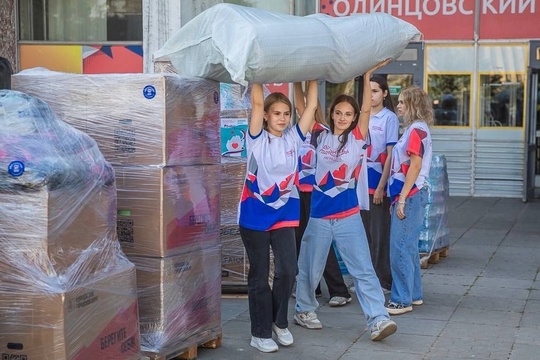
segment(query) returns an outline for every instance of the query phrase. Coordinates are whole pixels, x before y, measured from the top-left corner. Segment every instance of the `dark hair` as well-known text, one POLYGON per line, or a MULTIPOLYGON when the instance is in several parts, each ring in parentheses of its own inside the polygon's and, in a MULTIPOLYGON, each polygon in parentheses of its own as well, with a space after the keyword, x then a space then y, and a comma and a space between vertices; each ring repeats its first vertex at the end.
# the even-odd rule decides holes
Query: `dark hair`
POLYGON ((386 77, 383 76, 378 74, 373 74, 370 79, 370 82, 376 82, 379 86, 383 92, 387 92, 387 96, 385 96, 383 102, 383 106, 387 108, 393 112, 395 112, 392 100, 390 94, 389 87, 387 82, 386 77))
POLYGON ((354 98, 350 96, 345 94, 341 94, 336 97, 332 103, 329 110, 328 124, 333 134, 335 128, 334 121, 332 117, 335 107, 339 104, 344 102, 348 103, 353 107, 354 111, 354 118, 350 126, 341 134, 339 138, 340 142, 340 146, 338 149, 338 153, 341 151, 347 142, 349 133, 356 127, 358 123, 358 119, 360 111, 360 108, 357 102, 354 98))

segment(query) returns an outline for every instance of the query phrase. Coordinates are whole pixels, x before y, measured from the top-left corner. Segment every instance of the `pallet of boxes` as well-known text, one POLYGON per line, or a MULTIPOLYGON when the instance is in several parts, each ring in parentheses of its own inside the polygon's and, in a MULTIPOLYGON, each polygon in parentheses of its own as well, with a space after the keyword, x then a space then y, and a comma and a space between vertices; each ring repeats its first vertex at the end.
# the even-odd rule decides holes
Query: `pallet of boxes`
MULTIPOLYGON (((239 232, 238 219, 238 206, 242 194, 246 169, 247 152, 246 147, 246 137, 248 133, 248 123, 250 115, 250 88, 238 84, 220 83, 221 101, 220 119, 221 133, 221 201, 220 224, 220 235, 222 247, 222 293, 247 293, 247 281, 249 270, 249 260, 239 232)), ((271 250, 270 259, 270 272, 269 283, 273 283, 273 254, 271 250)), ((271 93, 265 87, 264 91, 266 96, 271 93)))
POLYGON ((220 121, 221 130, 221 166, 222 170, 221 187, 220 236, 222 247, 222 290, 228 292, 247 292, 247 276, 249 268, 249 262, 240 235, 238 224, 238 206, 242 191, 246 169, 246 140, 250 105, 249 98, 245 93, 248 89, 237 84, 220 83, 221 98, 220 121))
POLYGON ((152 359, 196 358, 198 346, 217 347, 221 345, 221 247, 219 239, 220 180, 219 125, 219 83, 199 78, 183 77, 173 74, 124 74, 78 75, 31 69, 13 76, 13 87, 44 98, 69 123, 95 138, 106 159, 112 164, 116 176, 118 199, 117 208, 117 233, 123 250, 136 267, 142 351, 152 359))
MULTIPOLYGON (((220 111, 219 115, 220 147, 220 169, 221 173, 220 188, 220 242, 222 246, 221 261, 221 284, 222 292, 243 293, 247 292, 247 279, 249 268, 249 262, 240 235, 237 219, 238 204, 243 187, 243 183, 246 171, 246 140, 250 106, 249 89, 238 84, 220 83, 220 111)), ((168 61, 154 61, 155 72, 170 73, 176 73, 175 67, 168 61)))
POLYGON ((95 141, 87 135, 60 120, 41 99, 20 92, 0 89, 0 358, 24 360, 125 360, 148 359, 140 351, 140 340, 135 267, 122 252, 116 236, 116 188, 113 168, 104 158, 95 141))
POLYGON ((428 198, 428 202, 425 209, 419 241, 419 247, 421 266, 424 269, 428 268, 429 264, 437 264, 441 257, 446 258, 449 254, 450 237, 448 221, 449 207, 449 184, 446 159, 444 155, 438 155, 434 154, 431 163, 430 173, 426 181, 429 186, 428 198))

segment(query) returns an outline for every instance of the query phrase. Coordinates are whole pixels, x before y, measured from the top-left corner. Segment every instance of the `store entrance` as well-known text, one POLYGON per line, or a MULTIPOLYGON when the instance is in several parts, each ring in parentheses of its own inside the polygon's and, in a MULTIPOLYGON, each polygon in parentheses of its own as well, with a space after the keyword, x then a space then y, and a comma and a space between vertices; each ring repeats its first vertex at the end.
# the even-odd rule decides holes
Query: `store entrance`
MULTIPOLYGON (((394 108, 394 112, 397 104, 399 94, 402 89, 414 85, 423 88, 424 76, 424 49, 421 43, 410 43, 407 47, 402 55, 395 61, 382 68, 376 73, 385 77, 389 86, 390 94, 394 108)), ((362 88, 363 80, 360 76, 355 83, 357 99, 361 100, 362 96, 362 88)))
MULTIPOLYGON (((397 100, 399 93, 403 88, 413 85, 423 88, 424 74, 424 51, 423 44, 413 42, 408 45, 401 56, 395 61, 381 68, 377 73, 386 77, 388 83, 394 107, 397 105, 397 100)), ((353 96, 360 101, 362 98, 362 89, 363 79, 361 76, 346 83, 339 84, 325 83, 323 89, 325 95, 322 101, 323 108, 328 109, 333 99, 339 94, 344 93, 353 96)))
POLYGON ((528 73, 528 86, 527 113, 525 137, 525 161, 524 182, 523 201, 528 201, 536 198, 540 198, 540 84, 539 80, 540 66, 540 41, 532 41, 530 51, 530 65, 528 73))

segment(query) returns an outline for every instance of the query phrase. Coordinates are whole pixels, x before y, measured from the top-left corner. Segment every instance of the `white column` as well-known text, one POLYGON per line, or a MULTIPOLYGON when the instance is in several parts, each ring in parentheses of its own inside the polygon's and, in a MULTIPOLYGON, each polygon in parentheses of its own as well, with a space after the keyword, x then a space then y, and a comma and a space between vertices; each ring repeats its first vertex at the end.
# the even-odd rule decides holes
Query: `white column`
POLYGON ((169 37, 186 23, 201 12, 218 3, 222 3, 222 0, 143 0, 143 49, 144 73, 154 73, 153 58, 153 53, 163 46, 169 37))

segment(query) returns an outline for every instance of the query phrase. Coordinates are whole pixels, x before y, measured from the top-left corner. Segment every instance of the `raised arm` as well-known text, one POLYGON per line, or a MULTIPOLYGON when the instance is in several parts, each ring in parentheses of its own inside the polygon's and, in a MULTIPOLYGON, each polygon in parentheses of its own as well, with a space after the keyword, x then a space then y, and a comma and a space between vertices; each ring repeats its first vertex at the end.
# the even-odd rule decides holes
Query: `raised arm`
POLYGON ((359 126, 362 135, 365 139, 367 137, 369 129, 369 123, 371 108, 371 92, 370 79, 372 74, 378 69, 386 65, 392 61, 388 59, 379 63, 372 68, 365 72, 363 76, 363 92, 361 112, 359 118, 358 126, 359 126))
POLYGON ((264 116, 264 96, 262 84, 255 83, 251 85, 251 118, 249 124, 249 134, 252 136, 256 136, 260 134, 263 128, 264 116))
POLYGON ((307 82, 307 88, 306 103, 305 108, 299 119, 298 125, 305 136, 312 128, 314 124, 315 120, 314 118, 318 103, 318 84, 316 80, 311 80, 307 82))
POLYGON ((302 83, 300 82, 295 82, 294 85, 294 101, 295 107, 298 117, 301 117, 304 111, 306 106, 305 102, 304 93, 302 87, 302 83))

